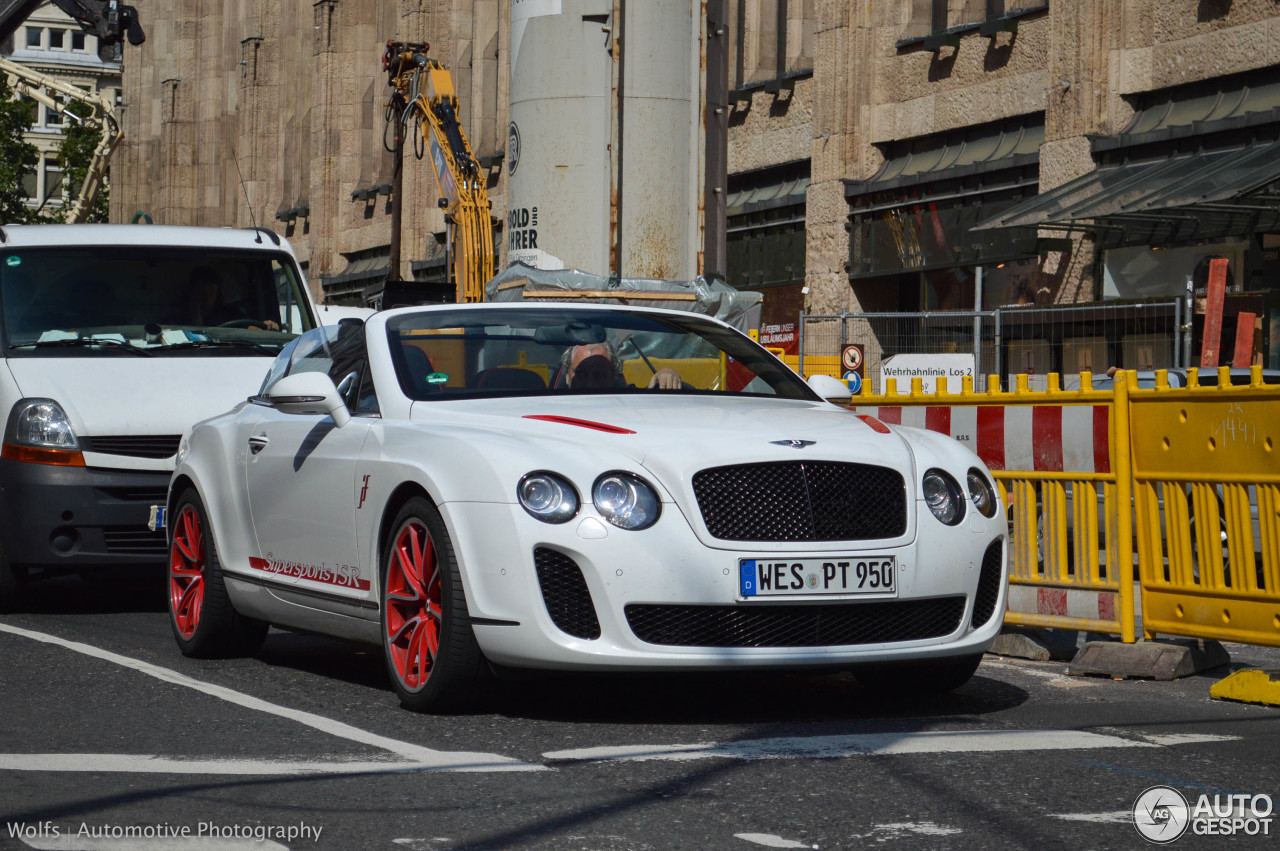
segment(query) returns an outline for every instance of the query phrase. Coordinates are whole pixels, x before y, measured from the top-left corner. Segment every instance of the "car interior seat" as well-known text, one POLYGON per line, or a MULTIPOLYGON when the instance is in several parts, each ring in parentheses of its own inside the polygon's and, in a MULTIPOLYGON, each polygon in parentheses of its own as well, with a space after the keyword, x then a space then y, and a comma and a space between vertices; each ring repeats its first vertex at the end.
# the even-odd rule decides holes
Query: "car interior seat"
POLYGON ((403 349, 408 375, 415 394, 419 396, 429 394, 441 392, 441 385, 429 383, 427 379, 434 371, 430 359, 423 350, 413 345, 404 345, 403 349))
POLYGON ((546 390, 546 384, 540 375, 530 370, 518 367, 496 367, 481 371, 476 375, 475 386, 479 389, 546 390))

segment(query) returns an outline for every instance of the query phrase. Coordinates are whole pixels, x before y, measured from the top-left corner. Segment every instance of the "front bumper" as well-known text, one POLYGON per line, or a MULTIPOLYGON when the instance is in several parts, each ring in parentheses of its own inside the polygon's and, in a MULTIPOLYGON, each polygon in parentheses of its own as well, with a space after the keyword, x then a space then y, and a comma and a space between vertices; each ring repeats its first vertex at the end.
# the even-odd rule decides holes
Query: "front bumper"
POLYGON ((504 665, 561 669, 648 670, 825 667, 962 656, 985 651, 999 632, 1007 590, 1007 565, 1002 518, 973 520, 953 529, 921 517, 929 527, 898 545, 780 544, 706 546, 675 507, 667 503, 659 523, 644 532, 628 532, 597 522, 589 510, 561 527, 534 522, 516 506, 447 503, 441 506, 460 562, 476 637, 488 659, 504 665), (772 557, 893 556, 899 568, 897 595, 834 598, 818 595, 746 600, 739 594, 738 559, 772 557), (552 566, 571 581, 551 592, 535 561, 535 551, 555 553, 552 566), (991 564, 983 598, 983 560, 991 564))
POLYGON ((82 467, 63 467, 0 459, 0 545, 11 562, 32 567, 77 569, 96 566, 113 566, 163 562, 168 552, 164 530, 152 531, 147 528, 151 505, 165 502, 170 473, 166 471, 124 471, 82 467))

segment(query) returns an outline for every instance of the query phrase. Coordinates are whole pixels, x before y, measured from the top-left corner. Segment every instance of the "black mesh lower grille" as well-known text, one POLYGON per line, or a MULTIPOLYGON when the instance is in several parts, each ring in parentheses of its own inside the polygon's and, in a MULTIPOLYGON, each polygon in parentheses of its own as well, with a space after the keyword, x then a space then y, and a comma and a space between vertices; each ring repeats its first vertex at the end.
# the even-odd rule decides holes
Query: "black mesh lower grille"
POLYGON ((973 609, 972 624, 975 629, 986 624, 994 613, 1001 588, 1003 551, 1003 541, 997 540, 988 547, 984 555, 973 609))
POLYGON ((630 627, 640 640, 657 645, 701 647, 806 647, 839 646, 921 640, 949 635, 960 627, 966 601, 964 595, 924 600, 888 601, 819 605, 756 605, 710 606, 628 605, 625 610, 630 627))
POLYGON ((572 636, 584 639, 595 639, 600 637, 601 631, 589 590, 579 567, 570 557, 553 550, 539 547, 534 550, 534 563, 545 605, 552 620, 559 629, 572 636))
POLYGON ((108 527, 103 529, 105 548, 108 553, 126 555, 163 556, 168 552, 166 533, 162 530, 153 531, 144 526, 135 527, 108 527))
POLYGON ((883 467, 851 463, 798 461, 718 467, 700 471, 693 476, 693 488, 703 519, 711 535, 719 539, 749 541, 822 541, 888 539, 906 533, 906 483, 898 471, 883 467))

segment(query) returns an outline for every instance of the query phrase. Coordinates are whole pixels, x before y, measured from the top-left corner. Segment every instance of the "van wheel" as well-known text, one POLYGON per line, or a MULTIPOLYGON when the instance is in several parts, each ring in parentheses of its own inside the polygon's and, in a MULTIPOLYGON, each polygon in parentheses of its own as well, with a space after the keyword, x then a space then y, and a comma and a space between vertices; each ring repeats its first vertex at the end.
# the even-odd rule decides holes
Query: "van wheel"
POLYGON ((216 548, 202 503, 194 489, 187 489, 177 501, 169 554, 168 591, 170 622, 175 639, 184 655, 203 658, 223 658, 253 654, 261 647, 269 627, 267 623, 240 615, 234 608, 226 589, 216 548))
POLYGON ((450 712, 469 708, 486 682, 488 669, 473 632, 457 562, 447 530, 436 508, 421 497, 409 500, 397 514, 383 548, 381 608, 382 644, 392 684, 403 707, 415 711, 450 712))

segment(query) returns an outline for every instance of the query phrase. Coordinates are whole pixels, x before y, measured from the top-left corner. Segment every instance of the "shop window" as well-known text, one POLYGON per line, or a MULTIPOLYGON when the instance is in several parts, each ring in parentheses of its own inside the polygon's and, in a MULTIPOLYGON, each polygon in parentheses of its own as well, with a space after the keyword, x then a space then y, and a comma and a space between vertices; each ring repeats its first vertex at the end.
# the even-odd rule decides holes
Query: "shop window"
POLYGON ((26 30, 26 47, 38 49, 42 47, 43 39, 43 28, 38 28, 28 27, 26 30))

